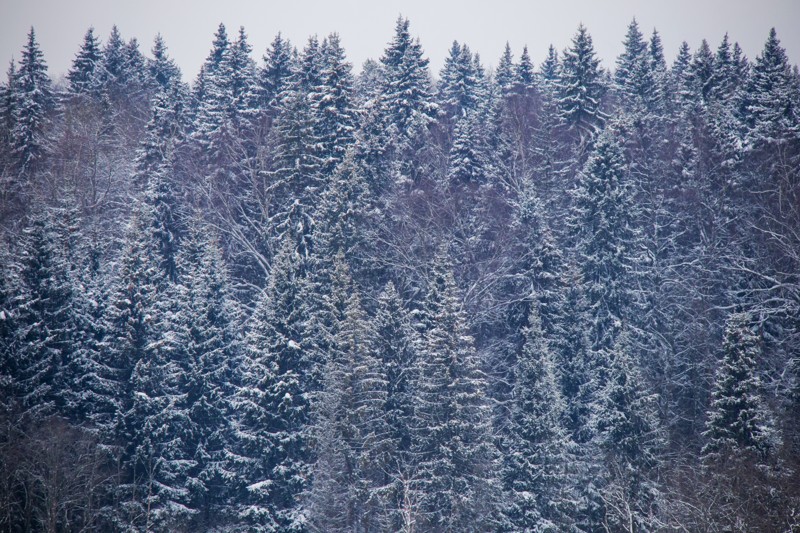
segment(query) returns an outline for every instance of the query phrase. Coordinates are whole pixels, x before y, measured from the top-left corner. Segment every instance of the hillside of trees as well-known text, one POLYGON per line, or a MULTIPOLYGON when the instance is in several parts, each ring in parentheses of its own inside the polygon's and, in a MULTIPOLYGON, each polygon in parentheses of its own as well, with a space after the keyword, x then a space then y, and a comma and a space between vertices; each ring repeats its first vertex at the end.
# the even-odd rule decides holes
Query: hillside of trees
POLYGON ((506 50, 490 71, 466 43, 454 42, 441 72, 433 73, 407 19, 400 18, 384 51, 355 74, 337 34, 293 44, 278 35, 266 51, 253 51, 243 28, 231 35, 220 24, 203 67, 189 83, 158 36, 149 52, 115 28, 103 41, 89 28, 64 79, 52 80, 33 28, 0 88, 0 531, 251 532, 800 532, 800 78, 773 29, 754 60, 728 39, 683 46, 669 65, 657 31, 645 35, 634 20, 623 37, 624 51, 609 69, 601 67, 588 30, 581 25, 562 50, 506 50))

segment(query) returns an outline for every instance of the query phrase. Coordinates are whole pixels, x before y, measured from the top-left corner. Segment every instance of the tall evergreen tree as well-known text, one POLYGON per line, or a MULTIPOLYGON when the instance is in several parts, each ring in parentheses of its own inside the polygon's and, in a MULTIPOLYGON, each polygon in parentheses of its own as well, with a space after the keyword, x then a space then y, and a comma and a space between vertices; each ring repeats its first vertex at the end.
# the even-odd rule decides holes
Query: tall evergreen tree
POLYGON ((613 347, 623 324, 628 320, 632 297, 629 269, 635 258, 634 239, 636 235, 633 225, 633 195, 627 174, 626 163, 617 134, 612 130, 606 130, 598 140, 594 150, 581 175, 579 185, 575 192, 571 227, 576 239, 576 245, 589 306, 590 320, 590 342, 593 350, 608 350, 613 347))
POLYGON ((151 50, 152 58, 148 60, 148 69, 150 78, 157 88, 164 90, 178 85, 181 80, 181 72, 174 60, 167 54, 167 47, 161 35, 157 34, 154 40, 153 46, 151 50))
POLYGON ((47 72, 47 67, 35 36, 34 28, 30 29, 16 75, 14 84, 15 92, 14 121, 12 133, 12 148, 17 171, 25 185, 34 177, 43 162, 47 147, 46 130, 55 102, 51 87, 51 82, 47 72))
POLYGON ((77 94, 87 93, 90 94, 98 89, 98 72, 102 59, 102 54, 98 40, 94 35, 94 30, 90 27, 87 31, 84 37, 84 41, 74 60, 71 68, 67 75, 70 85, 70 92, 77 94))
POLYGON ((305 515, 299 501, 300 495, 308 489, 313 461, 311 445, 311 402, 313 363, 307 347, 305 328, 308 318, 304 301, 304 259, 298 255, 292 240, 287 238, 273 262, 272 273, 267 287, 259 302, 246 337, 241 386, 233 400, 235 408, 239 459, 243 486, 237 500, 239 514, 244 523, 258 531, 301 531, 305 526, 305 515))
POLYGON ((421 527, 449 531, 491 528, 497 519, 497 491, 496 452, 491 438, 485 376, 480 370, 472 339, 468 334, 460 300, 446 252, 440 251, 435 259, 422 313, 415 388, 414 453, 417 461, 412 499, 418 502, 418 523, 421 527))
POLYGON ((388 439, 385 412, 387 393, 386 375, 376 356, 374 344, 375 333, 361 306, 357 290, 353 286, 342 254, 338 254, 334 262, 331 301, 333 308, 332 341, 328 351, 323 388, 317 401, 316 442, 317 457, 313 487, 309 496, 310 525, 312 530, 327 531, 363 531, 385 529, 388 525, 384 510, 386 506, 384 487, 391 443, 388 439))
POLYGON ((536 305, 531 305, 528 322, 523 332, 524 342, 515 365, 512 416, 512 422, 508 439, 503 476, 508 493, 509 505, 505 512, 510 531, 564 531, 571 529, 574 513, 574 503, 569 492, 571 480, 568 473, 575 460, 574 446, 562 424, 565 408, 556 379, 553 354, 541 325, 536 305))
POLYGON ((775 450, 779 442, 779 435, 776 431, 772 417, 766 407, 757 365, 761 355, 761 342, 751 316, 746 313, 733 313, 728 319, 726 326, 722 360, 716 374, 705 431, 707 442, 702 451, 703 456, 708 460, 722 460, 730 454, 737 454, 747 451, 753 452, 763 458, 775 450))
POLYGON ((594 50, 592 39, 585 27, 580 25, 577 32, 572 41, 572 46, 563 51, 561 65, 561 76, 558 87, 558 105, 561 118, 565 125, 569 128, 577 131, 581 139, 593 134, 602 125, 604 118, 600 109, 600 101, 605 89, 600 76, 599 61, 594 50))
POLYGON ((381 58, 384 74, 384 82, 380 95, 379 110, 382 120, 383 128, 387 129, 386 136, 395 147, 396 158, 401 162, 405 161, 405 169, 402 164, 397 177, 401 181, 416 176, 413 167, 408 166, 408 159, 415 156, 416 152, 421 149, 420 140, 436 117, 438 109, 432 98, 428 68, 428 60, 423 57, 423 52, 418 40, 413 40, 409 32, 409 20, 399 17, 396 24, 395 35, 381 58))

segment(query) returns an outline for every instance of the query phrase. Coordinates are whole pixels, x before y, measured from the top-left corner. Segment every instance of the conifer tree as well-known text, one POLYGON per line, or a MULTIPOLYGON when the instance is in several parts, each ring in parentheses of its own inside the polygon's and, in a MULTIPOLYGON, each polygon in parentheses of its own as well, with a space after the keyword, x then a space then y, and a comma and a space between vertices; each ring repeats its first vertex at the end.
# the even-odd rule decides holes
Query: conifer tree
POLYGON ((587 162, 574 197, 574 203, 571 225, 576 241, 591 319, 590 341, 593 350, 612 349, 623 323, 629 319, 628 312, 632 303, 632 295, 630 290, 629 267, 634 259, 633 196, 627 173, 626 162, 616 133, 612 130, 606 130, 596 143, 593 154, 587 162))
POLYGON ((419 503, 418 523, 421 527, 449 531, 461 531, 465 529, 489 529, 497 518, 497 490, 496 455, 489 428, 489 407, 486 397, 486 378, 479 368, 472 339, 468 334, 460 300, 446 252, 440 251, 435 259, 422 313, 415 386, 414 442, 413 448, 417 463, 415 474, 415 498, 419 503))
POLYGON ((72 397, 69 389, 74 386, 69 371, 74 354, 73 347, 81 338, 81 320, 66 245, 67 228, 49 211, 35 218, 26 232, 19 278, 21 285, 16 292, 13 311, 16 327, 14 388, 25 409, 37 416, 58 415, 71 417, 75 411, 67 403, 72 397))
POLYGON ((412 477, 414 461, 413 455, 414 385, 418 379, 413 375, 417 368, 415 343, 411 317, 393 283, 389 282, 378 297, 378 303, 373 321, 375 333, 375 351, 385 369, 387 383, 386 387, 385 418, 388 429, 389 460, 386 469, 387 486, 386 493, 388 527, 394 530, 402 530, 408 509, 404 507, 404 497, 408 495, 408 482, 412 477))
POLYGON ((229 293, 229 283, 219 247, 210 236, 203 234, 199 222, 194 223, 179 255, 180 284, 174 286, 174 311, 165 317, 163 348, 181 369, 182 377, 178 384, 179 406, 186 411, 188 431, 184 438, 182 453, 194 463, 184 473, 189 506, 198 513, 196 518, 198 526, 205 527, 235 519, 231 511, 233 491, 236 479, 231 399, 238 383, 236 372, 241 356, 237 313, 229 293))
POLYGON ((366 531, 386 528, 385 495, 386 472, 391 444, 387 437, 385 406, 387 395, 387 377, 377 358, 373 341, 375 333, 361 306, 357 290, 353 286, 342 254, 338 254, 334 261, 331 301, 333 305, 332 341, 328 351, 323 388, 317 402, 316 440, 317 460, 312 491, 309 497, 310 524, 313 531, 366 531))
POLYGON ((233 401, 236 414, 239 470, 243 485, 236 501, 240 518, 247 526, 259 531, 301 531, 304 527, 305 517, 298 498, 308 488, 313 460, 311 445, 311 426, 312 374, 316 374, 308 347, 305 329, 308 318, 304 301, 304 259, 298 255, 293 241, 287 237, 273 262, 272 273, 267 287, 259 302, 244 342, 245 347, 241 385, 233 401))
POLYGON ((561 118, 565 125, 569 128, 577 131, 581 139, 593 134, 602 124, 604 119, 600 110, 600 100, 604 91, 599 68, 599 60, 596 56, 591 37, 584 26, 580 25, 577 32, 572 41, 572 46, 563 51, 561 65, 561 76, 558 87, 558 105, 561 118))
POLYGON ((12 149, 16 170, 24 185, 28 185, 42 164, 46 151, 46 130, 55 102, 51 87, 51 82, 47 74, 47 67, 32 27, 30 29, 14 81, 15 102, 13 118, 12 149))
POLYGON ((711 404, 708 410, 705 435, 707 441, 701 452, 706 460, 722 460, 730 454, 740 454, 747 451, 752 452, 762 459, 775 450, 780 440, 770 413, 765 404, 757 365, 761 355, 761 341, 753 323, 753 318, 747 313, 732 313, 726 324, 722 361, 717 371, 711 397, 711 404))
POLYGON ((71 68, 67 75, 70 85, 70 91, 75 94, 90 94, 96 91, 98 87, 98 72, 102 59, 102 54, 98 40, 94 35, 94 30, 90 27, 87 31, 84 37, 84 41, 72 64, 71 68))
POLYGON ((530 307, 527 326, 523 330, 524 343, 518 356, 514 372, 513 402, 510 434, 508 438, 503 477, 510 500, 505 512, 511 531, 563 531, 570 528, 574 511, 571 500, 569 470, 574 460, 574 446, 562 424, 564 405, 556 379, 553 354, 541 325, 536 304, 530 307))
POLYGON ((261 106, 268 114, 272 120, 276 114, 280 104, 280 100, 290 80, 294 67, 293 49, 290 42, 279 33, 274 39, 263 58, 264 66, 258 71, 258 81, 261 106))
POLYGON ((507 41, 506 43, 503 54, 500 59, 497 67, 495 71, 493 80, 497 89, 499 90, 499 94, 503 95, 507 94, 510 89, 513 79, 513 57, 509 43, 507 41))
POLYGON ((321 173, 325 178, 330 179, 337 165, 342 162, 348 149, 353 144, 356 125, 356 110, 352 102, 354 80, 351 71, 351 65, 346 61, 344 51, 341 46, 338 34, 333 33, 325 39, 320 52, 321 56, 320 85, 312 91, 317 135, 320 143, 321 173))
POLYGON ((181 80, 181 72, 174 60, 167 54, 167 47, 161 35, 157 34, 154 40, 153 46, 151 50, 152 58, 148 60, 148 65, 149 77, 159 90, 164 90, 173 87, 177 87, 181 80))
POLYGON ((750 146, 769 143, 787 134, 796 135, 800 113, 798 109, 797 85, 793 77, 785 51, 781 46, 774 28, 770 32, 761 54, 756 58, 748 88, 748 100, 745 110, 745 120, 747 127, 746 139, 750 146))
POLYGON ((174 442, 186 424, 185 411, 181 410, 178 400, 179 369, 159 343, 164 331, 164 314, 168 311, 167 280, 161 271, 149 224, 152 215, 144 205, 138 205, 129 226, 115 282, 111 289, 105 352, 110 373, 106 379, 114 383, 112 401, 114 412, 108 426, 102 429, 102 440, 116 451, 123 469, 117 495, 120 507, 117 517, 118 523, 165 529, 176 526, 173 520, 185 519, 190 510, 185 507, 189 495, 183 485, 182 474, 187 458, 180 453, 181 446, 174 442))
POLYGON ((611 355, 608 382, 599 391, 593 415, 593 425, 597 435, 597 444, 604 455, 605 473, 606 477, 600 491, 606 514, 606 521, 623 530, 648 530, 654 528, 657 515, 658 494, 656 469, 659 463, 658 453, 661 443, 660 429, 655 406, 655 398, 646 391, 643 376, 629 354, 628 342, 624 334, 618 338, 611 355))
POLYGON ((402 181, 410 178, 414 179, 416 172, 408 164, 410 158, 414 157, 417 151, 421 150, 420 141, 438 113, 438 109, 432 98, 428 68, 428 60, 423 57, 423 52, 418 40, 413 40, 409 32, 409 20, 399 17, 396 24, 395 35, 381 58, 384 74, 384 83, 380 93, 379 109, 382 126, 386 130, 386 136, 394 146, 395 157, 401 162, 398 178, 402 181))

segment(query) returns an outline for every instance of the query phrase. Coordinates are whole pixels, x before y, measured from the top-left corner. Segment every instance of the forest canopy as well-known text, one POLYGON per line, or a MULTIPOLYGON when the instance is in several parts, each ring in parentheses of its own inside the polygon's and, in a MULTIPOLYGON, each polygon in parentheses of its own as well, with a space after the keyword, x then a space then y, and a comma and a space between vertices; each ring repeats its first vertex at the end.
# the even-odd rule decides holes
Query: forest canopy
POLYGON ((748 58, 726 34, 719 44, 682 45, 669 65, 658 34, 631 21, 613 69, 601 67, 588 28, 582 26, 557 49, 505 51, 490 70, 466 43, 453 42, 443 68, 434 74, 408 20, 401 17, 384 51, 354 75, 338 33, 293 44, 278 34, 266 51, 252 51, 244 27, 232 34, 220 23, 201 71, 188 82, 158 35, 148 53, 116 27, 103 40, 88 28, 64 80, 52 80, 33 28, 0 88, 0 531, 290 532, 469 531, 693 531, 788 532, 800 529, 800 79, 773 28, 756 58, 748 58))

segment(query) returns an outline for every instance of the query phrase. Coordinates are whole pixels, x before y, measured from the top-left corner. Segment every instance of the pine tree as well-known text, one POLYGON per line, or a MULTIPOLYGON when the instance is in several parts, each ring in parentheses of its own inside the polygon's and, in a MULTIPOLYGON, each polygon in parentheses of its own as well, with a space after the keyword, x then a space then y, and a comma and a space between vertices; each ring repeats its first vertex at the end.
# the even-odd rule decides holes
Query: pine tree
POLYGON ((179 206, 166 168, 162 167, 150 176, 145 197, 145 201, 150 217, 149 226, 146 230, 146 234, 151 240, 162 282, 158 285, 160 289, 165 288, 165 283, 173 283, 177 281, 178 277, 177 255, 183 230, 179 216, 179 206))
POLYGON ((87 31, 84 37, 84 41, 72 64, 71 68, 67 75, 70 85, 70 91, 75 94, 94 94, 98 89, 98 73, 102 60, 102 54, 98 40, 94 35, 94 30, 90 27, 87 31))
POLYGON ((528 52, 527 46, 524 46, 520 59, 515 68, 515 74, 512 92, 519 97, 524 98, 530 94, 534 87, 535 77, 533 65, 528 52))
POLYGON ((604 120, 600 107, 600 101, 604 92, 603 84, 600 76, 599 61, 595 53, 591 37, 584 26, 580 25, 577 32, 572 41, 572 46, 563 52, 561 64, 561 76, 558 87, 558 105, 561 119, 568 128, 577 131, 581 139, 585 139, 587 135, 593 135, 602 124, 604 120))
POLYGON ((624 43, 624 51, 617 60, 617 68, 615 72, 615 82, 618 90, 630 106, 642 106, 645 110, 653 108, 658 97, 658 90, 653 70, 653 61, 648 50, 648 46, 639 30, 636 20, 634 19, 629 26, 624 43))
POLYGON ((275 120, 273 132, 274 151, 271 175, 274 205, 271 212, 281 217, 280 224, 296 216, 291 213, 300 210, 307 212, 313 211, 314 199, 324 186, 321 171, 323 162, 319 134, 318 116, 312 106, 311 96, 318 91, 322 83, 321 78, 322 59, 319 41, 316 37, 311 37, 297 62, 289 85, 281 98, 280 112, 275 120))
POLYGON ((115 99, 119 96, 122 89, 122 83, 124 78, 126 61, 125 52, 125 43, 116 25, 114 25, 103 49, 102 54, 101 72, 100 75, 102 86, 108 95, 115 99))
POLYGON ((152 111, 151 118, 145 126, 145 131, 136 158, 134 178, 138 185, 144 188, 148 186, 149 177, 161 172, 166 172, 173 167, 175 151, 181 143, 186 141, 188 125, 187 95, 184 88, 176 79, 163 89, 158 89, 152 101, 152 111))
POLYGON ((422 329, 419 339, 415 389, 414 438, 413 447, 416 463, 412 498, 418 501, 419 514, 416 518, 420 527, 448 531, 491 528, 497 518, 495 498, 497 494, 496 457, 489 426, 489 406, 485 395, 486 379, 479 367, 472 339, 468 334, 460 300, 446 252, 440 251, 435 259, 421 318, 422 329))
POLYGON ((723 357, 716 374, 704 435, 707 440, 701 454, 709 461, 722 460, 731 453, 738 454, 748 451, 763 459, 777 448, 780 439, 771 416, 764 402, 762 387, 757 366, 761 356, 761 341, 752 317, 747 313, 733 313, 727 321, 723 346, 723 357))

